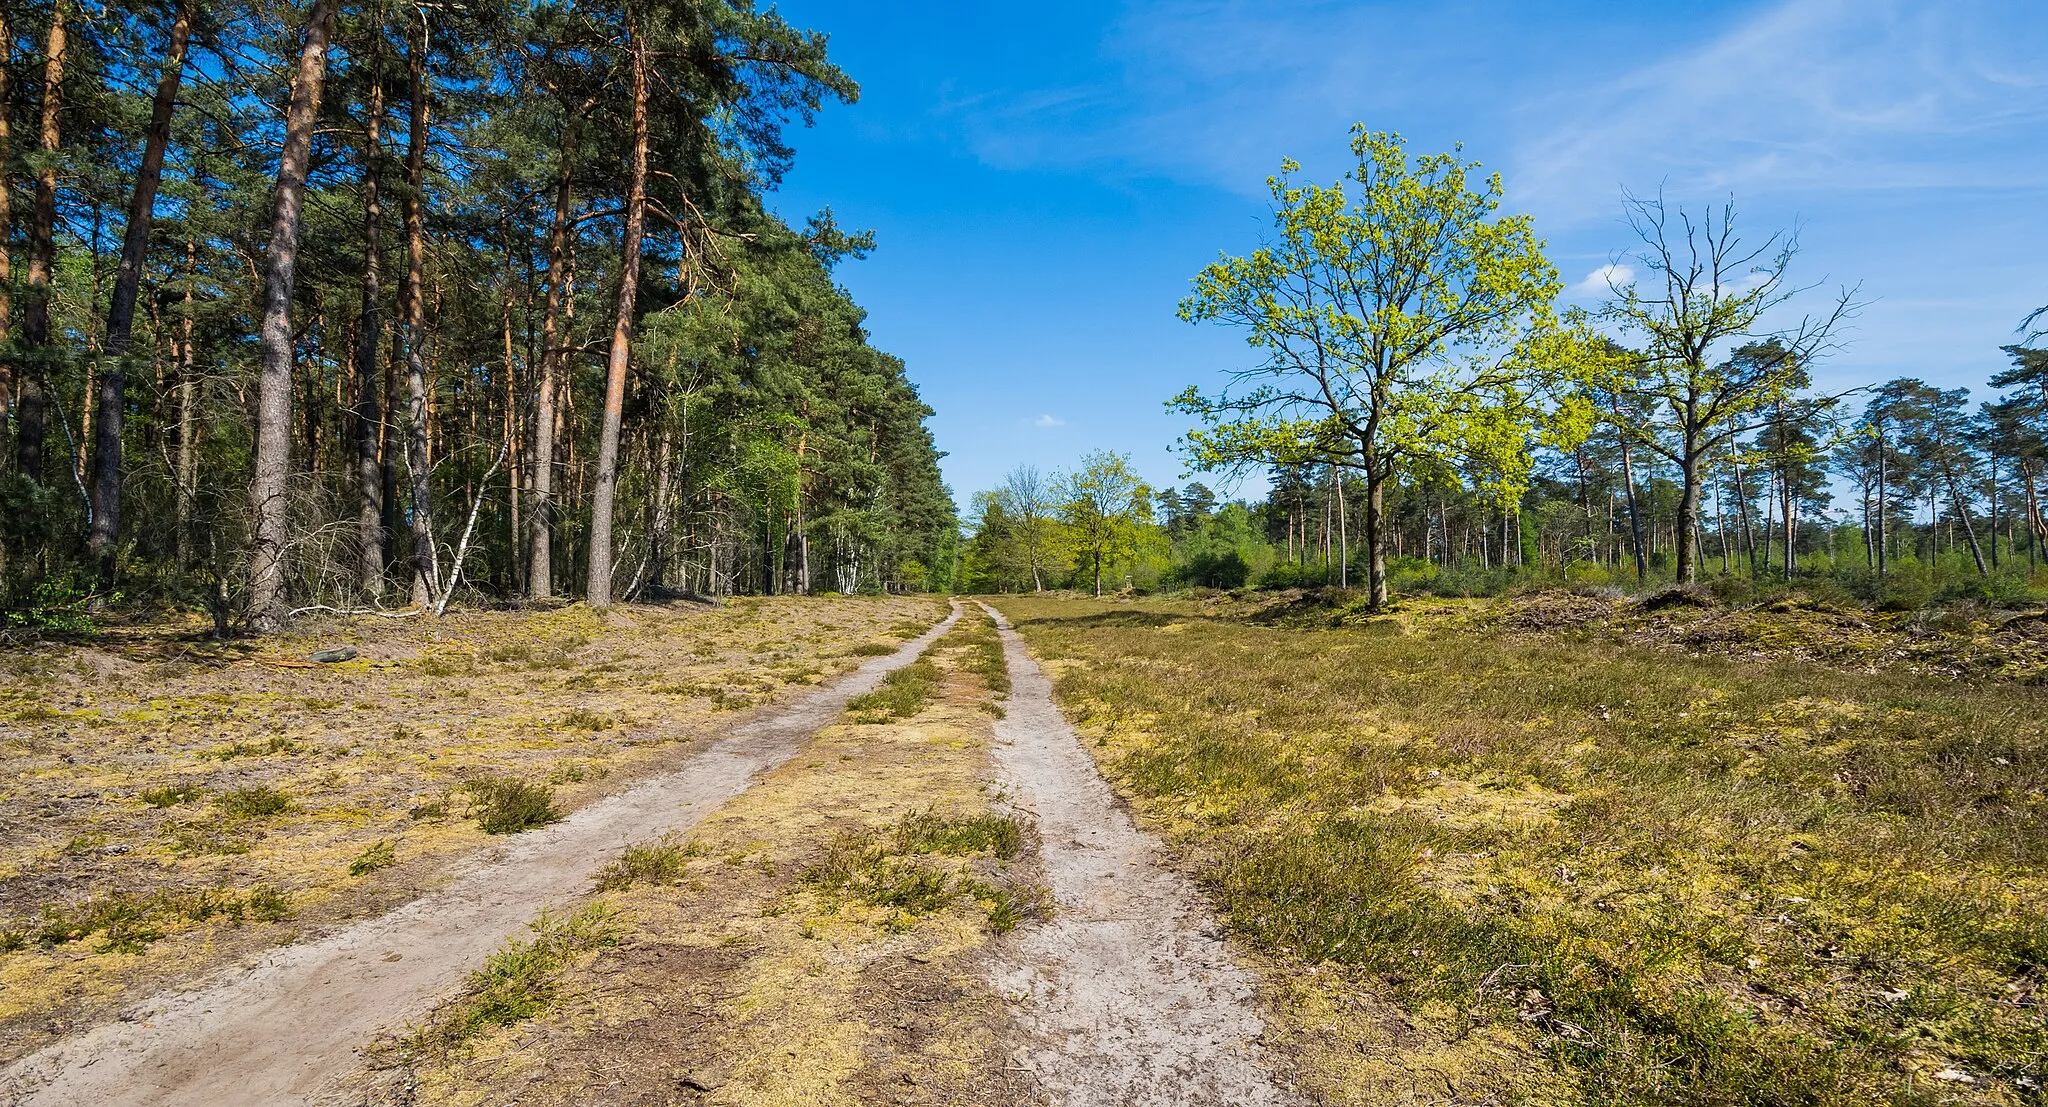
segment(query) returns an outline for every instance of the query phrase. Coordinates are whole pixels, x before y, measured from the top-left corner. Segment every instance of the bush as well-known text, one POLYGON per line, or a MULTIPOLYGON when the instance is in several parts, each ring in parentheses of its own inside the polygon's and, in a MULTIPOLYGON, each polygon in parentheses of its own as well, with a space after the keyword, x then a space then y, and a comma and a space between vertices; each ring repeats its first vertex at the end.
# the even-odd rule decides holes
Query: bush
POLYGON ((1250 576, 1250 565, 1238 551, 1231 549, 1220 551, 1204 551, 1195 555, 1182 570, 1182 578, 1188 585, 1226 590, 1244 587, 1250 576))
POLYGON ((475 806, 472 812, 482 830, 489 834, 516 833, 558 821, 563 813, 555 806, 552 788, 511 777, 474 779, 463 786, 470 795, 475 806))
POLYGON ((395 847, 387 840, 381 840, 371 844, 357 857, 351 861, 348 870, 350 876, 361 876, 387 867, 395 863, 395 847))
POLYGON ((202 789, 197 786, 189 784, 179 784, 144 790, 139 797, 149 805, 160 809, 172 807, 198 798, 202 793, 202 789))
POLYGON ((291 809, 292 804, 288 796, 266 785, 257 785, 237 789, 221 794, 215 801, 223 813, 233 818, 262 818, 283 813, 291 809))
POLYGON ((858 722, 872 724, 916 716, 938 690, 939 673, 929 660, 921 659, 888 674, 878 690, 855 697, 848 702, 848 707, 858 722))
POLYGON ((1255 587, 1266 590, 1303 589, 1321 587, 1325 582, 1325 573, 1320 565, 1307 565, 1286 561, 1277 561, 1256 578, 1255 587))
POLYGON ((620 856, 601 870, 595 879, 595 888, 599 891, 615 891, 627 889, 637 883, 672 885, 681 883, 686 871, 688 858, 701 855, 696 846, 684 846, 671 835, 654 842, 631 844, 625 847, 620 856))

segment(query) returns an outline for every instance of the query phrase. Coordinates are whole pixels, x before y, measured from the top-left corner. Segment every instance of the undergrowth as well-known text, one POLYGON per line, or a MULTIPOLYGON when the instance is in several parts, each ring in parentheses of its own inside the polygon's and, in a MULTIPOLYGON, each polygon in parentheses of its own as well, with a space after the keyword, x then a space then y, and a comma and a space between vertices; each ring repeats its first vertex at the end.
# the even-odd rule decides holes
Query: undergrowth
POLYGON ((48 949, 97 938, 95 952, 138 954, 178 927, 217 919, 236 926, 248 921, 275 922, 291 916, 291 895, 274 885, 260 884, 243 892, 214 886, 160 891, 147 896, 115 894, 95 896, 76 904, 47 906, 30 919, 0 925, 0 952, 14 952, 33 945, 48 949))

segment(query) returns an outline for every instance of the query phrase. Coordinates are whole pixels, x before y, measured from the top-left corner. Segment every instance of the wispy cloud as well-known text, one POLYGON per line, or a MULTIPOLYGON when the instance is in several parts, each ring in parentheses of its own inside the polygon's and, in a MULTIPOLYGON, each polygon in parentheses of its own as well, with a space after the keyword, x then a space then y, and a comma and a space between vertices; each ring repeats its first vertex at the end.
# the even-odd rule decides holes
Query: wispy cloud
POLYGON ((1065 426, 1065 421, 1049 414, 1041 414, 1030 421, 1031 425, 1043 428, 1051 428, 1065 426))
POLYGON ((1988 187, 2039 184, 2044 166, 2037 131, 2048 118, 2048 83, 2028 61, 2048 46, 2048 24, 2036 7, 1997 0, 1921 5, 1892 0, 1786 0, 1691 48, 1655 59, 1587 88, 1562 88, 1522 108, 1521 138, 1510 160, 1517 200, 1567 219, 1615 212, 1621 185, 1652 189, 1659 181, 1691 199, 1732 192, 1988 187))
POLYGON ((2035 186, 2048 177, 2048 146, 2037 140, 2048 115, 2048 76, 2037 64, 2048 51, 2048 16, 2036 0, 1785 0, 1742 8, 1600 9, 1578 16, 1495 1, 1432 5, 1314 2, 1281 7, 1247 0, 1135 0, 1098 47, 1109 64, 1089 83, 985 93, 950 106, 978 157, 1003 168, 1076 169, 1108 175, 1163 176, 1256 194, 1283 154, 1300 158, 1321 176, 1342 169, 1342 129, 1352 121, 1402 131, 1429 148, 1464 139, 1471 153, 1506 172, 1513 202, 1554 223, 1613 218, 1622 184, 1653 191, 1661 181, 1690 200, 1733 191, 2035 186))

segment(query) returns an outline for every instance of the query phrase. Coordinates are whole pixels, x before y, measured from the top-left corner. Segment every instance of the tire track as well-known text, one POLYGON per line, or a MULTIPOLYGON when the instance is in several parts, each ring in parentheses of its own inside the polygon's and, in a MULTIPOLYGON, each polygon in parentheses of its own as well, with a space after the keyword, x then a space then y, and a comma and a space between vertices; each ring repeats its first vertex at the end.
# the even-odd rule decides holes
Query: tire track
POLYGON ((997 770, 1017 806, 1036 818, 1046 875, 1058 908, 1051 923, 1021 931, 998 951, 991 983, 1017 1003, 1013 1010, 1028 1039, 1012 1055, 1067 1107, 1189 1107, 1196 1105, 1294 1107, 1307 1101, 1280 1083, 1259 1041, 1264 1028, 1254 1002, 1255 978, 1236 965, 1197 890, 1162 865, 1158 841, 1135 827, 1051 698, 1051 684, 1002 615, 983 605, 998 622, 1013 688, 994 733, 997 770))
POLYGON ((379 1030, 419 1017, 507 938, 520 932, 538 911, 585 895, 589 876, 626 843, 688 829, 750 785, 755 775, 791 757, 813 733, 835 720, 851 697, 873 689, 889 671, 911 662, 960 618, 957 607, 943 622, 902 648, 737 729, 670 771, 583 808, 557 824, 524 834, 476 860, 479 866, 449 885, 379 917, 362 920, 319 938, 271 951, 251 967, 226 970, 195 990, 162 994, 138 1004, 116 1021, 54 1044, 11 1065, 0 1078, 0 1094, 25 1107, 83 1104, 218 1107, 306 1102, 361 1063, 357 1050, 379 1030))

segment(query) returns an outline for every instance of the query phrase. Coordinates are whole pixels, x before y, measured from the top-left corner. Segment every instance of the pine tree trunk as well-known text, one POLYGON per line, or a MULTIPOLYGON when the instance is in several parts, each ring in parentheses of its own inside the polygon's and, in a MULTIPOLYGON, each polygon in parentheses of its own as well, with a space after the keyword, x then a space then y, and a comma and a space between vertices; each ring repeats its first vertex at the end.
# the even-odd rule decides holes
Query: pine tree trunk
MULTIPOLYGON (((0 349, 4 349, 10 340, 12 331, 11 180, 4 170, 11 160, 12 85, 9 78, 13 32, 7 8, 0 8, 0 349)), ((15 390, 13 359, 0 358, 0 448, 4 448, 14 412, 15 390)))
POLYGON ((380 381, 384 330, 381 314, 381 198, 384 30, 381 4, 374 26, 375 42, 363 144, 363 235, 364 261, 355 362, 358 388, 353 416, 358 507, 357 534, 358 578, 364 594, 374 601, 382 598, 386 585, 385 479, 381 456, 385 404, 380 381))
POLYGON ((567 268, 568 223, 572 199, 572 159, 575 131, 573 124, 565 121, 560 145, 554 213, 550 225, 548 252, 548 293, 542 327, 542 345, 534 424, 534 444, 530 461, 532 495, 528 565, 528 594, 535 599, 548 599, 552 593, 551 543, 555 510, 553 494, 558 414, 556 399, 558 366, 562 363, 560 321, 564 305, 567 268))
POLYGON ((62 83, 68 47, 67 19, 70 0, 53 0, 47 43, 39 134, 42 163, 35 173, 35 196, 30 218, 28 260, 21 341, 21 376, 18 383, 17 465, 25 477, 40 483, 44 477, 44 451, 48 401, 44 392, 55 262, 54 230, 56 218, 57 158, 61 144, 59 126, 62 103, 62 83))
POLYGON ((408 395, 405 450, 410 498, 413 579, 411 600, 414 606, 427 611, 438 595, 439 581, 431 488, 431 458, 428 438, 429 404, 425 358, 424 229, 424 167, 429 125, 427 63, 429 40, 425 9, 421 9, 417 41, 411 43, 408 53, 410 112, 406 169, 407 183, 403 206, 407 246, 407 269, 402 296, 405 307, 404 333, 408 395))
POLYGON ((272 231, 267 253, 259 343, 261 359, 254 465, 251 498, 256 522, 250 573, 252 622, 261 630, 276 630, 284 624, 284 552, 288 537, 287 493, 293 354, 291 311, 301 217, 315 121, 336 0, 315 0, 307 18, 302 52, 293 78, 275 194, 272 231))
POLYGON ((1946 478, 1957 517, 1961 521, 1974 562, 1975 566, 1981 577, 1989 575, 1985 556, 1974 527, 1974 522, 1971 517, 1957 481, 1953 473, 1947 473, 1946 478))
POLYGON ((504 236, 505 265, 501 303, 501 324, 504 360, 502 430, 502 441, 506 444, 509 518, 507 533, 508 569, 514 594, 522 592, 523 559, 518 555, 523 536, 521 516, 522 500, 521 466, 523 455, 518 414, 518 374, 516 369, 513 302, 514 294, 514 258, 509 225, 504 236))
POLYGON ((631 146, 628 157, 629 171, 618 297, 608 361, 607 381, 593 494, 586 583, 586 602, 598 610, 608 609, 612 599, 612 528, 620 433, 627 373, 630 360, 645 208, 648 152, 648 94, 645 46, 635 26, 629 26, 633 98, 631 146))
POLYGON ((101 588, 113 588, 122 494, 122 464, 127 350, 130 344, 138 292, 177 92, 180 85, 191 21, 190 0, 178 6, 154 99, 141 162, 131 196, 118 272, 111 296, 105 350, 109 360, 100 381, 91 482, 91 521, 88 533, 88 550, 97 560, 101 588))
POLYGON ((1625 433, 1620 438, 1620 449, 1623 466, 1623 473, 1632 544, 1639 583, 1647 580, 1647 560, 1644 544, 1635 483, 1633 477, 1632 453, 1625 433))
POLYGON ((181 570, 193 564, 192 523, 191 515, 196 495, 198 451, 195 439, 198 425, 196 406, 198 394, 194 340, 194 289, 197 275, 196 240, 188 237, 186 245, 186 267, 178 384, 178 447, 175 461, 176 481, 174 520, 177 566, 181 570))

